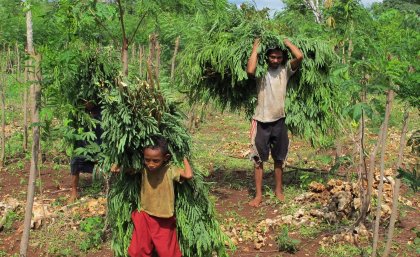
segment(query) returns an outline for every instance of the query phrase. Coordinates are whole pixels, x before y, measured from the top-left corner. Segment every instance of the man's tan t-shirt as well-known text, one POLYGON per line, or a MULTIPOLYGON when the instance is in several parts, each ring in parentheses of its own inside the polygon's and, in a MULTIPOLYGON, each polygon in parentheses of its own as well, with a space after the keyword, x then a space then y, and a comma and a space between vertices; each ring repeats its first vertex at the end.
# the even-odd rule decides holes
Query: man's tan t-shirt
POLYGON ((151 172, 145 169, 141 171, 142 176, 140 196, 141 207, 140 210, 144 211, 150 215, 157 217, 166 218, 172 217, 174 213, 175 196, 174 191, 174 181, 180 182, 180 171, 179 169, 168 164, 155 171, 151 172))
POLYGON ((253 118, 254 119, 261 122, 273 122, 280 119, 285 117, 285 110, 286 88, 289 78, 296 72, 291 69, 290 61, 285 64, 287 65, 281 65, 276 69, 268 69, 267 74, 263 77, 257 79, 257 94, 258 100, 256 109, 253 118))

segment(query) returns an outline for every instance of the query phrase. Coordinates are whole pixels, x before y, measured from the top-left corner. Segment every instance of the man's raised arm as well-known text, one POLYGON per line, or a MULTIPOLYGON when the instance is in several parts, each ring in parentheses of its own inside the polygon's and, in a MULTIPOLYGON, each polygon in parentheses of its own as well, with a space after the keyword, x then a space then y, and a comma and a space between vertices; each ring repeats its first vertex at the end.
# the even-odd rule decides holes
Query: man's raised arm
POLYGON ((261 39, 257 38, 254 41, 253 48, 250 56, 248 60, 247 65, 246 71, 248 75, 248 77, 252 77, 255 76, 256 69, 257 65, 258 57, 257 51, 259 46, 260 40, 261 39))

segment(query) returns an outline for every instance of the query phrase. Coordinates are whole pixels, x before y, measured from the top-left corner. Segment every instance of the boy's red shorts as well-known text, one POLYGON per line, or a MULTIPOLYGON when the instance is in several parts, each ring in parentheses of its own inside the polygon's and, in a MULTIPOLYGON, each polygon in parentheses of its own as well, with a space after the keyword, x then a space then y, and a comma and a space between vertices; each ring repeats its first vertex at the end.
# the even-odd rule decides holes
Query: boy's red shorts
POLYGON ((129 256, 134 257, 142 257, 151 256, 154 248, 160 257, 181 257, 182 255, 177 241, 175 217, 167 218, 160 218, 152 216, 143 211, 140 212, 136 210, 131 214, 134 225, 134 229, 131 242, 128 251, 129 256))

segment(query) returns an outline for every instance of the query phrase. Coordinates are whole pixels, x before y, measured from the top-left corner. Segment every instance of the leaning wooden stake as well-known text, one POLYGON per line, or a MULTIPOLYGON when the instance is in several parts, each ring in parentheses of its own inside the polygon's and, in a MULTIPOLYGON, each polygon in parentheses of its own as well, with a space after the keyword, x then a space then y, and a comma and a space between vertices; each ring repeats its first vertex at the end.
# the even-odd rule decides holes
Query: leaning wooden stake
POLYGON ((155 70, 155 79, 157 86, 158 91, 160 88, 159 80, 160 68, 160 62, 161 48, 158 39, 156 38, 155 46, 156 50, 155 70))
POLYGON ((170 79, 173 80, 175 71, 175 66, 176 58, 179 46, 180 41, 180 37, 178 36, 175 41, 175 46, 173 55, 171 63, 171 72, 170 79))
MULTIPOLYGON (((36 73, 40 70, 32 67, 31 70, 30 77, 32 82, 31 86, 32 110, 32 125, 33 137, 31 161, 30 171, 28 185, 26 206, 25 211, 24 226, 20 246, 20 257, 26 257, 29 239, 30 228, 32 215, 32 209, 34 200, 35 186, 35 179, 38 168, 38 162, 39 140, 40 136, 38 122, 39 124, 39 113, 41 89, 40 85, 37 81, 38 77, 36 73)), ((33 42, 32 17, 30 8, 26 13, 27 41, 28 53, 32 59, 35 59, 35 67, 39 67, 39 58, 36 58, 35 49, 34 51, 33 42)))
POLYGON ((390 219, 390 223, 388 231, 386 246, 384 252, 383 257, 387 257, 389 255, 391 247, 395 222, 398 216, 398 202, 400 186, 401 182, 400 179, 396 179, 395 181, 393 199, 392 211, 390 219))
POLYGON ((124 77, 128 77, 128 48, 129 44, 125 28, 124 19, 124 11, 120 0, 115 1, 117 2, 119 13, 119 18, 121 27, 122 37, 121 59, 122 61, 122 73, 124 77))
POLYGON ((2 114, 1 121, 1 142, 0 163, 0 167, 3 167, 5 163, 5 143, 6 139, 5 132, 5 107, 6 109, 5 102, 5 95, 6 77, 5 79, 7 72, 6 74, 7 63, 5 66, 4 64, 3 59, 0 52, 0 73, 1 78, 0 81, 0 85, 1 93, 0 91, 1 97, 1 116, 2 114))
POLYGON ((397 158, 396 168, 400 168, 402 161, 403 156, 403 152, 406 142, 406 140, 405 140, 408 129, 409 117, 409 113, 408 106, 406 106, 405 109, 403 121, 403 126, 401 134, 400 142, 399 147, 398 160, 397 158))
POLYGON ((389 89, 387 96, 386 107, 385 118, 383 124, 382 130, 381 145, 381 150, 380 173, 380 178, 378 190, 377 204, 373 234, 373 242, 372 257, 376 257, 377 248, 378 244, 379 232, 379 224, 381 216, 381 209, 383 193, 384 173, 385 151, 386 147, 387 129, 389 117, 393 99, 393 91, 389 89))
POLYGON ((142 78, 143 78, 143 74, 142 67, 144 55, 144 46, 140 45, 139 46, 139 77, 142 78))

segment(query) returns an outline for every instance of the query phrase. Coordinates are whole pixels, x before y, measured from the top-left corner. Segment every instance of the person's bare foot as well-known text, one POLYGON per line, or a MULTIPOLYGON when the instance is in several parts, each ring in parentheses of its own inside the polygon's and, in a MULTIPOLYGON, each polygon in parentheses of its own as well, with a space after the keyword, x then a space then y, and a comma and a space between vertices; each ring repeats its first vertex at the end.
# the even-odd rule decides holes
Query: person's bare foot
POLYGON ((277 192, 276 191, 276 195, 277 199, 281 202, 284 202, 285 201, 285 197, 283 193, 277 192))
POLYGON ((255 207, 259 207, 262 201, 262 197, 255 197, 253 200, 248 203, 250 206, 255 207))

